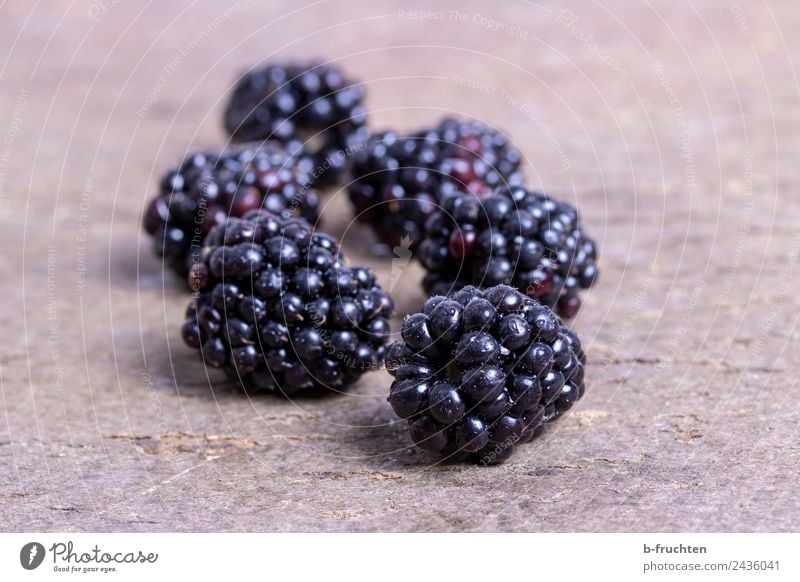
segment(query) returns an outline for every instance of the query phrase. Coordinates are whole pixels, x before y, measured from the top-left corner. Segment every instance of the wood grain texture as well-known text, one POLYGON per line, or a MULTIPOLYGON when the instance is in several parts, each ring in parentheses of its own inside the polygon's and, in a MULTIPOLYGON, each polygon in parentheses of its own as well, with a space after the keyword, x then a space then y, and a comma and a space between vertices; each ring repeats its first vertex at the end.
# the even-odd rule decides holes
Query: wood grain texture
MULTIPOLYGON (((0 7, 0 234, 3 240, 0 372, 0 530, 94 531, 789 531, 798 529, 798 305, 800 218, 798 38, 800 15, 794 2, 666 2, 626 3, 437 2, 434 14, 419 15, 420 2, 118 2, 32 3, 13 0, 0 7), (348 395, 322 400, 288 402, 269 397, 247 400, 202 367, 178 335, 187 298, 179 282, 163 272, 138 224, 159 175, 189 150, 224 144, 220 120, 225 95, 236 73, 263 58, 318 56, 333 60, 366 83, 372 127, 417 128, 447 112, 477 118, 507 131, 525 153, 528 182, 578 204, 601 250, 601 278, 573 325, 587 345, 589 391, 573 412, 501 467, 441 466, 414 448, 385 401, 390 378, 380 371, 365 376, 348 395)), ((325 229, 342 238, 352 260, 373 265, 385 285, 392 283, 389 265, 368 255, 365 230, 351 223, 346 195, 332 190, 325 200, 325 229)), ((424 299, 417 265, 403 269, 393 289, 400 314, 419 309, 424 299)))

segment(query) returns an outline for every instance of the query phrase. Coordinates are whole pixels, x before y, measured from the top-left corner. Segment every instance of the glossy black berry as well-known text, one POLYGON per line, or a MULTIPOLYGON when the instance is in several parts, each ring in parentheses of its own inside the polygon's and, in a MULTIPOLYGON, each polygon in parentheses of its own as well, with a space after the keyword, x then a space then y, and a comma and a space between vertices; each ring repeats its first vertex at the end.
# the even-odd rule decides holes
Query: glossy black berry
POLYGON ((199 288, 188 310, 182 333, 186 345, 200 350, 207 365, 222 368, 246 389, 279 392, 290 395, 322 389, 342 390, 383 361, 389 330, 388 322, 393 306, 391 298, 376 284, 374 275, 366 267, 348 267, 335 240, 321 233, 313 233, 311 224, 300 218, 282 218, 261 209, 246 214, 244 218, 231 218, 208 233, 199 259, 209 272, 208 280, 199 288), (249 241, 239 235, 250 232, 249 241))
POLYGON ((282 143, 293 153, 305 153, 311 162, 305 169, 311 174, 314 185, 322 187, 337 183, 347 169, 354 153, 367 138, 365 110, 363 106, 364 86, 347 78, 334 66, 320 62, 271 64, 249 71, 238 80, 226 109, 224 121, 227 132, 237 141, 277 140, 282 143))
POLYGON ((456 385, 448 381, 442 381, 434 384, 428 397, 428 401, 431 415, 438 421, 446 425, 450 425, 460 419, 466 413, 466 405, 465 400, 461 395, 456 385))
POLYGON ((579 339, 549 308, 505 285, 481 290, 468 285, 449 297, 434 296, 427 301, 422 312, 409 315, 404 322, 401 341, 393 343, 386 351, 386 367, 394 377, 388 400, 397 415, 408 421, 412 439, 418 446, 453 460, 468 458, 488 465, 506 460, 516 444, 530 440, 541 433, 543 425, 569 410, 584 393, 584 355, 579 339))
MULTIPOLYGON (((143 227, 152 237, 156 254, 164 259, 166 266, 184 278, 190 267, 195 264, 206 234, 215 226, 224 222, 228 216, 239 217, 254 209, 264 208, 275 214, 300 216, 315 224, 318 219, 318 194, 307 186, 311 177, 301 168, 303 164, 278 144, 271 142, 251 147, 236 147, 217 153, 198 153, 188 156, 179 167, 167 173, 162 180, 158 194, 153 198, 144 214, 143 227)), ((248 231, 252 227, 244 223, 231 228, 224 243, 230 245, 252 239, 265 233, 248 231)), ((204 286, 208 274, 199 267, 192 277, 192 288, 204 286)))
MULTIPOLYGON (((358 219, 372 226, 377 237, 384 245, 414 250, 421 240, 425 222, 439 207, 443 198, 449 195, 471 193, 476 196, 482 196, 503 185, 520 183, 522 178, 520 170, 521 154, 503 134, 479 122, 465 122, 446 117, 437 126, 402 136, 390 131, 373 135, 353 161, 353 180, 349 187, 349 195, 358 219)), ((467 250, 474 242, 468 237, 452 244, 467 250)), ((446 245, 440 250, 446 254, 446 245)))
MULTIPOLYGON (((427 272, 422 285, 431 294, 444 295, 465 285, 485 287, 507 284, 550 307, 564 318, 575 317, 581 305, 579 290, 589 288, 597 278, 597 253, 595 244, 585 233, 579 222, 577 210, 568 204, 556 201, 547 195, 518 187, 500 188, 488 197, 450 195, 442 198, 442 207, 426 221, 424 236, 418 248, 417 256, 427 272)), ((513 305, 498 304, 498 310, 514 309, 513 305)))

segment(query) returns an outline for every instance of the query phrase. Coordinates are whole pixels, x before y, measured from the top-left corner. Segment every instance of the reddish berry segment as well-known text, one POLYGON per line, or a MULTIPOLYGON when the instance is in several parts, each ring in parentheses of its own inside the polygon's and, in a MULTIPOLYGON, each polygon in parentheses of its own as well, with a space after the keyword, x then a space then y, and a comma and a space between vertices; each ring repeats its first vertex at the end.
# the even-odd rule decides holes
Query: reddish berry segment
POLYGON ((594 284, 597 276, 597 253, 594 241, 588 237, 580 224, 577 210, 568 204, 559 202, 544 194, 519 187, 511 187, 498 190, 486 197, 451 195, 442 199, 442 209, 432 214, 425 226, 425 235, 418 248, 417 257, 428 272, 423 281, 424 290, 433 294, 446 294, 465 285, 485 287, 507 284, 548 306, 553 307, 562 317, 573 318, 582 304, 578 292, 594 284))
POLYGON ((549 308, 504 284, 481 291, 468 285, 449 297, 434 296, 427 301, 422 312, 406 317, 401 332, 402 340, 390 345, 386 355, 386 367, 394 377, 388 400, 398 416, 408 421, 411 438, 419 447, 451 459, 494 464, 506 460, 517 443, 527 442, 542 432, 544 424, 557 418, 571 408, 585 391, 584 370, 586 359, 579 339, 549 308))
POLYGON ((316 191, 308 188, 309 176, 301 167, 309 165, 290 155, 277 143, 270 142, 252 147, 238 147, 217 153, 196 153, 186 158, 178 168, 167 173, 162 179, 159 191, 144 214, 143 227, 152 237, 156 254, 164 259, 166 265, 180 276, 185 276, 190 266, 195 263, 206 234, 216 226, 223 223, 228 216, 239 217, 254 209, 263 208, 278 214, 300 216, 316 224, 318 218, 318 199, 316 191))
POLYGON ((460 260, 472 254, 476 236, 475 232, 472 230, 454 230, 451 234, 448 243, 448 249, 453 258, 460 260))
POLYGON ((349 195, 356 214, 360 220, 372 226, 377 237, 383 243, 393 247, 401 244, 402 239, 409 240, 412 250, 417 246, 422 235, 424 222, 439 208, 443 196, 458 194, 484 195, 503 185, 521 183, 521 154, 503 134, 478 122, 464 122, 451 118, 445 118, 435 127, 402 136, 390 131, 373 135, 355 158, 353 166, 353 181, 349 187, 349 195))

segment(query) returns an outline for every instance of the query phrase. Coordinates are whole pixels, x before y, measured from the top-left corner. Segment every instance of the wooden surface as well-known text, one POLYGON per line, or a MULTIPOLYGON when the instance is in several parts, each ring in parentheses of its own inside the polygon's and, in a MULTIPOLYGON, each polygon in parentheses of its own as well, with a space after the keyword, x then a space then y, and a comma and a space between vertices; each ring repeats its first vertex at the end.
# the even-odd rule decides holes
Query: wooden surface
MULTIPOLYGON (((800 278, 800 137, 797 3, 755 1, 530 3, 440 2, 434 15, 413 14, 423 3, 381 2, 115 2, 9 2, 0 6, 0 215, 3 244, 0 373, 0 529, 90 531, 474 531, 785 531, 798 529, 798 282, 800 278), (269 397, 247 400, 206 372, 178 336, 187 299, 181 284, 163 272, 138 224, 159 175, 190 150, 224 143, 220 120, 224 98, 237 72, 262 58, 317 56, 333 60, 367 85, 372 128, 412 129, 433 122, 445 112, 481 119, 508 132, 525 153, 528 182, 578 204, 601 250, 601 278, 574 324, 589 352, 588 393, 571 414, 501 467, 441 466, 409 446, 409 437, 385 401, 390 378, 381 371, 365 376, 349 395, 323 400, 288 402, 269 397)), ((326 230, 343 237, 352 259, 372 265, 389 286, 390 266, 366 255, 365 232, 350 223, 345 195, 332 191, 326 199, 326 230)), ((404 269, 393 288, 400 314, 418 309, 424 300, 417 266, 404 269)))

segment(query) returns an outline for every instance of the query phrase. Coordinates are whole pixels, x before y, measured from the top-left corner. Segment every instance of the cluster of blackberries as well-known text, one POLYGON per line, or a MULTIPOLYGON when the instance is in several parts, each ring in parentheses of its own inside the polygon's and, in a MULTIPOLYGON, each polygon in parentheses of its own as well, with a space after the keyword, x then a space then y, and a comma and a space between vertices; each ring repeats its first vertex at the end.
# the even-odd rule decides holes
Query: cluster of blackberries
POLYGON ((319 62, 310 63, 272 64, 248 72, 236 84, 225 112, 224 123, 227 131, 236 141, 276 140, 283 143, 292 151, 304 151, 312 154, 316 162, 314 177, 316 185, 325 186, 335 184, 342 178, 351 154, 367 139, 366 118, 363 105, 364 91, 363 86, 348 79, 335 67, 319 62))
POLYGON ((379 240, 390 248, 410 249, 428 272, 422 283, 427 293, 446 294, 466 285, 489 287, 500 284, 509 284, 557 310, 563 317, 572 318, 578 311, 582 302, 577 291, 590 287, 597 277, 595 243, 584 233, 575 208, 541 193, 527 191, 522 187, 521 154, 503 134, 477 122, 462 122, 447 117, 437 127, 402 136, 389 131, 372 136, 353 161, 353 179, 348 189, 357 219, 371 225, 379 240))
POLYGON ((594 283, 597 273, 595 243, 585 235, 579 222, 577 210, 565 202, 559 202, 544 194, 519 187, 509 187, 498 190, 486 197, 470 196, 447 196, 442 203, 442 210, 426 221, 424 238, 419 247, 419 259, 428 272, 423 281, 425 291, 435 294, 446 294, 467 284, 489 287, 501 284, 508 284, 552 307, 563 317, 570 318, 575 316, 581 304, 577 289, 586 289, 594 283))
POLYGON ((182 334, 187 344, 200 350, 207 365, 222 368, 246 388, 294 394, 321 388, 339 389, 349 385, 367 371, 377 369, 383 358, 389 331, 388 319, 393 309, 392 299, 377 284, 374 274, 367 268, 348 266, 334 237, 314 231, 308 221, 293 218, 285 219, 263 210, 256 210, 214 228, 205 239, 199 262, 192 270, 196 295, 189 307, 182 334))
POLYGON ((388 400, 396 413, 408 422, 411 436, 420 447, 454 460, 472 459, 488 465, 506 460, 517 443, 532 439, 583 395, 585 356, 577 337, 557 316, 574 317, 582 303, 577 291, 592 286, 597 275, 595 243, 585 235, 575 207, 522 187, 521 155, 505 135, 483 124, 446 118, 434 127, 405 135, 389 132, 367 135, 361 85, 346 79, 336 68, 315 61, 306 65, 270 65, 248 73, 237 83, 225 113, 225 127, 234 141, 249 141, 218 153, 193 154, 162 179, 159 192, 145 212, 144 228, 154 239, 156 252, 172 270, 187 277, 193 294, 182 330, 183 339, 209 366, 221 368, 245 390, 297 395, 344 390, 366 372, 384 367, 394 376, 388 400), (369 268, 348 265, 335 238, 315 230, 319 216, 316 187, 342 184, 350 171, 348 193, 357 218, 371 226, 382 246, 410 248, 427 272, 422 285, 430 296, 421 312, 405 317, 399 340, 387 348, 394 302, 369 268))
POLYGON ((391 345, 387 354, 387 367, 395 379, 391 387, 389 401, 397 415, 408 421, 412 438, 419 447, 456 459, 471 457, 489 465, 508 459, 516 442, 527 442, 540 433, 544 424, 568 410, 584 393, 584 356, 579 339, 549 308, 503 284, 482 291, 472 286, 465 287, 448 297, 434 296, 427 300, 422 312, 406 317, 401 332, 402 340, 391 345))
POLYGON ((279 143, 266 142, 250 147, 235 147, 220 153, 197 153, 189 156, 175 169, 168 172, 161 180, 159 191, 146 210, 143 223, 145 230, 152 236, 156 253, 163 258, 167 266, 180 275, 185 275, 196 259, 205 237, 213 227, 224 222, 228 216, 240 217, 250 210, 264 208, 279 214, 300 216, 314 223, 318 218, 318 196, 314 190, 308 188, 310 168, 306 158, 290 156, 279 143))
POLYGON ((408 243, 407 248, 414 249, 422 238, 422 227, 427 219, 438 211, 444 198, 453 194, 484 195, 501 186, 521 183, 521 154, 503 134, 479 122, 461 122, 452 118, 445 118, 437 126, 403 136, 391 131, 375 134, 367 142, 365 148, 357 153, 353 161, 352 178, 348 191, 357 219, 371 225, 380 241, 391 247, 400 245, 404 238, 408 243))

